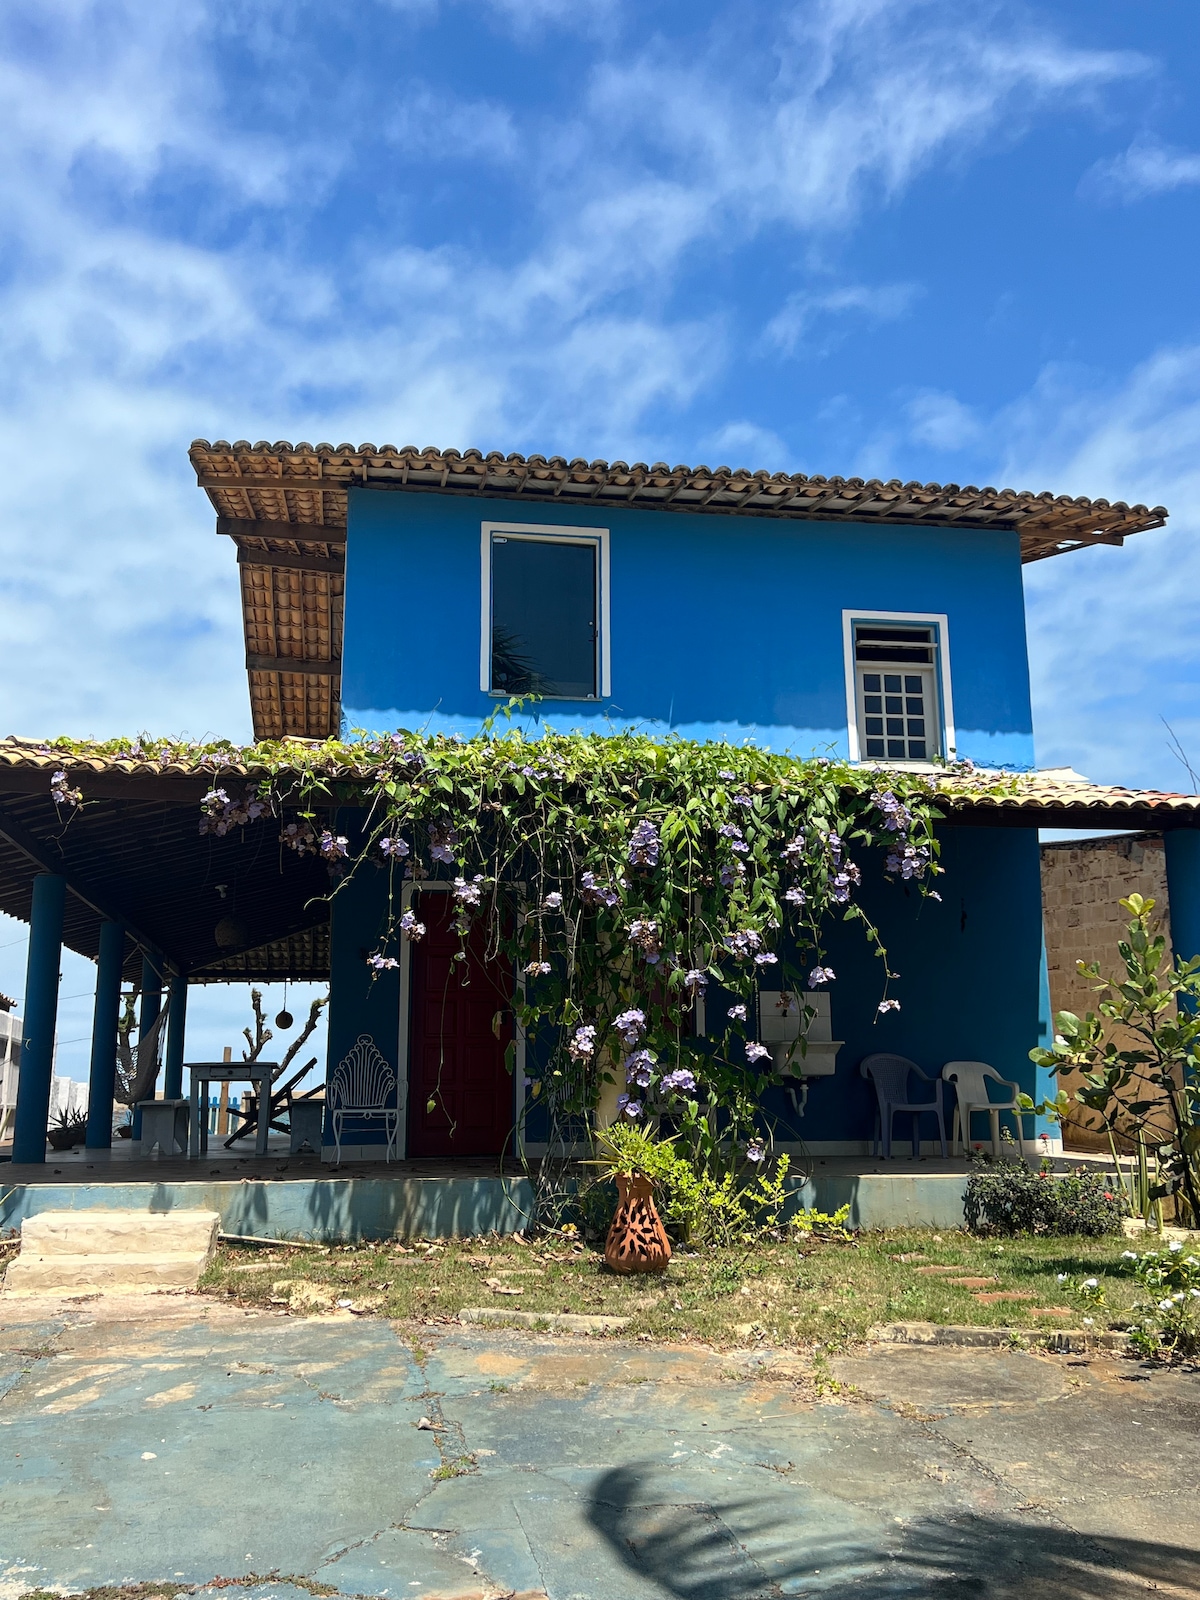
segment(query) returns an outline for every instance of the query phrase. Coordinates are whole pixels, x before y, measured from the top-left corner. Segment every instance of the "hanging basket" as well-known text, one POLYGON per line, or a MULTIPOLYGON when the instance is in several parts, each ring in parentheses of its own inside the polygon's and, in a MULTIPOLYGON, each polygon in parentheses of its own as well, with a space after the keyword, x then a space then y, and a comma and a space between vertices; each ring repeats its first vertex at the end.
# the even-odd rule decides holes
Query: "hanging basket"
POLYGON ((608 1232, 605 1249, 605 1261, 612 1271, 623 1274, 665 1271, 671 1256, 670 1243, 653 1201, 651 1179, 642 1175, 615 1174, 619 1195, 618 1205, 608 1232))

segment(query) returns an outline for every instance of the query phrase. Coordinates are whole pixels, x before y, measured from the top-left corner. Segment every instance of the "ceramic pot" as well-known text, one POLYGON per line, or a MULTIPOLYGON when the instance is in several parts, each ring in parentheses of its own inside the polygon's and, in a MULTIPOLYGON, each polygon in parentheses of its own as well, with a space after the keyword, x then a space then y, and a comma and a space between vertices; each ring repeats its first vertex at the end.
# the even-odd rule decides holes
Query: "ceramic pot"
POLYGON ((621 1274, 665 1271, 671 1255, 670 1243, 653 1201, 651 1180, 645 1176, 617 1174, 615 1179, 619 1193, 618 1205, 606 1239, 605 1260, 611 1270, 621 1274))

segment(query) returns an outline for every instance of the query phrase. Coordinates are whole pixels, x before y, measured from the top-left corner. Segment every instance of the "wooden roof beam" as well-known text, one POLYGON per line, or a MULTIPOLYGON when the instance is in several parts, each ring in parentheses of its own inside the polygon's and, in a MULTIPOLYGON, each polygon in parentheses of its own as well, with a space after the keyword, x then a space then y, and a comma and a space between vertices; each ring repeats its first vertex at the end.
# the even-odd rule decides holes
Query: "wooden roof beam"
POLYGON ((57 858, 19 822, 0 807, 0 838, 17 850, 42 871, 62 877, 70 893, 103 921, 120 922, 132 938, 147 952, 159 952, 166 957, 168 965, 177 973, 183 973, 183 966, 165 951, 161 940, 152 938, 137 927, 133 920, 118 909, 106 904, 98 892, 74 874, 62 860, 57 858))

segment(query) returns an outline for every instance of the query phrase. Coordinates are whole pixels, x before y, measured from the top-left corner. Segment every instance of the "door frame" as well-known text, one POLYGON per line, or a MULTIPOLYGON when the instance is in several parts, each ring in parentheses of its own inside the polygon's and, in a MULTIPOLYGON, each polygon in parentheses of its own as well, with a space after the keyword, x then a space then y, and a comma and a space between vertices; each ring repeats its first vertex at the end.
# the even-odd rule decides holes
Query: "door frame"
MULTIPOLYGON (((400 936, 398 1066, 398 1076, 404 1092, 406 1112, 399 1134, 399 1159, 407 1159, 407 1109, 410 1086, 411 965, 412 941, 400 936)), ((522 1024, 514 1011, 514 1038, 516 1047, 512 1083, 512 1106, 513 1126, 516 1132, 515 1151, 519 1158, 524 1158, 524 1133, 522 1112, 525 1104, 526 1039, 522 1024)), ((411 909, 414 896, 419 893, 451 893, 452 885, 444 880, 421 879, 403 882, 401 894, 401 912, 411 909)), ((525 980, 523 973, 517 977, 514 1002, 524 999, 525 980)))

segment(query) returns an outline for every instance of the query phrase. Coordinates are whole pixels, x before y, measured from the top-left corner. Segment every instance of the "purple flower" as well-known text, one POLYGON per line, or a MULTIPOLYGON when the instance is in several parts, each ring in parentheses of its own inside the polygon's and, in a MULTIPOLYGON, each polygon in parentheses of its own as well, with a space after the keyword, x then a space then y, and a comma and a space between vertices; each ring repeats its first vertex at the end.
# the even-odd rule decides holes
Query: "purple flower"
POLYGON ((756 930, 740 930, 724 936, 724 944, 737 959, 746 959, 754 955, 762 949, 762 937, 756 930))
POLYGON ((746 1021, 747 1013, 746 1005, 743 1003, 738 1003, 728 1007, 727 1016, 734 1020, 744 1022, 746 1021))
POLYGON ((758 952, 754 958, 756 965, 761 966, 773 964, 777 964, 778 958, 776 954, 769 952, 758 952))
POLYGON ((746 1156, 748 1160, 756 1164, 763 1162, 767 1156, 763 1141, 757 1137, 748 1142, 746 1149, 746 1156))
POLYGON ((787 865, 794 868, 800 864, 803 858, 805 843, 804 833, 799 833, 784 846, 781 852, 781 857, 787 865))
POLYGON ((594 873, 589 871, 582 874, 580 880, 580 897, 587 904, 601 904, 610 909, 618 902, 619 898, 617 891, 606 885, 597 883, 594 873))
POLYGON ((843 852, 843 842, 837 831, 831 831, 826 836, 826 841, 830 854, 835 866, 840 865, 843 852))
POLYGON ((419 941, 424 935, 426 931, 425 925, 417 919, 416 915, 410 908, 402 913, 399 924, 400 930, 407 939, 413 942, 419 941))
POLYGON ((554 911, 562 910, 563 898, 560 892, 554 891, 545 896, 542 904, 543 910, 554 911))
POLYGON ((681 1093, 690 1093, 695 1089, 696 1081, 693 1073, 685 1068, 678 1068, 663 1076, 660 1082, 661 1089, 666 1092, 681 1093))
POLYGON ((625 1115, 632 1119, 636 1119, 642 1115, 642 1103, 638 1100, 624 1094, 619 1096, 617 1101, 618 1109, 625 1115))
POLYGON ((811 989, 834 980, 835 976, 833 969, 817 965, 813 968, 809 975, 808 984, 811 989))
POLYGON ((378 846, 381 854, 390 858, 403 858, 408 856, 410 852, 410 847, 404 839, 398 836, 392 836, 379 839, 378 846))
POLYGON ((718 835, 722 837, 734 840, 741 840, 743 837, 743 832, 739 827, 732 823, 727 823, 720 826, 717 830, 718 835))
POLYGON ((660 841, 657 827, 648 819, 644 819, 638 823, 630 837, 628 855, 630 863, 635 866, 653 868, 658 865, 660 849, 660 841))
POLYGON ((655 965, 660 961, 662 953, 659 940, 657 923, 649 919, 639 919, 630 924, 628 931, 630 942, 640 948, 644 958, 648 964, 655 965))
POLYGON ((885 999, 878 1003, 877 1011, 880 1015, 890 1012, 898 1012, 900 1009, 900 1001, 893 999, 885 999))
POLYGON ((463 909, 476 907, 480 906, 481 894, 481 886, 484 881, 483 874, 476 874, 473 880, 469 882, 462 877, 456 877, 453 884, 452 893, 454 899, 458 906, 463 909))
POLYGON ((785 893, 784 899, 790 904, 797 907, 802 906, 806 903, 806 897, 804 891, 797 887, 791 887, 785 893))
POLYGON ((446 826, 434 826, 429 829, 430 854, 433 859, 447 865, 455 864, 454 848, 460 839, 456 829, 446 826))
POLYGON ((759 1042, 747 1041, 745 1045, 745 1053, 748 1061, 754 1063, 769 1058, 771 1053, 768 1047, 759 1042))
POLYGON ((569 1055, 577 1062, 584 1062, 591 1059, 596 1049, 596 1027, 590 1023, 577 1028, 567 1047, 569 1055))
POLYGON ((922 877, 930 862, 930 852, 926 848, 907 843, 903 845, 898 840, 893 843, 885 861, 885 871, 892 876, 898 873, 905 881, 922 877))
POLYGON ((524 967, 525 973, 530 976, 543 976, 548 975, 551 971, 551 964, 544 961, 532 961, 524 967))
POLYGON ((307 822, 285 824, 281 832, 281 842, 286 846, 302 856, 308 853, 316 853, 317 846, 315 832, 307 822))
POLYGON ((690 969, 684 974, 684 986, 691 994, 702 997, 708 987, 708 977, 702 969, 690 969))
POLYGON ((644 1090, 651 1082, 653 1068, 657 1060, 653 1052, 646 1049, 640 1049, 629 1055, 624 1063, 626 1083, 635 1083, 644 1090))
MULTIPOLYGON (((82 800, 82 793, 78 788, 70 788, 66 772, 61 770, 53 773, 50 785, 50 793, 57 806, 66 806, 70 808, 78 806, 82 800)), ((203 820, 200 827, 201 833, 208 831, 203 820)))
POLYGON ((911 826, 913 819, 911 813, 896 797, 891 791, 886 791, 873 793, 871 799, 876 808, 882 813, 885 829, 891 831, 905 831, 911 826))
POLYGON ((397 958, 384 955, 376 952, 367 958, 367 964, 374 972, 379 973, 388 970, 393 970, 399 968, 399 962, 397 958))
POLYGON ((754 801, 752 796, 747 794, 739 794, 731 797, 731 803, 734 805, 744 809, 748 809, 753 807, 754 801))
POLYGON ((325 830, 321 835, 318 848, 322 857, 328 861, 335 862, 348 856, 348 841, 346 837, 333 835, 330 830, 325 830))
POLYGON ((726 769, 720 769, 717 774, 718 778, 727 782, 735 781, 736 775, 733 771, 726 769))
POLYGON ((750 852, 750 846, 742 841, 736 841, 732 844, 731 848, 734 853, 740 855, 748 855, 750 852))
POLYGON ((614 1020, 614 1025, 623 1044, 630 1046, 636 1045, 645 1032, 646 1020, 643 1010, 633 1008, 618 1015, 614 1020))
POLYGON ((722 887, 729 888, 737 884, 745 875, 746 869, 744 864, 739 860, 735 860, 721 866, 719 873, 719 880, 722 887))

